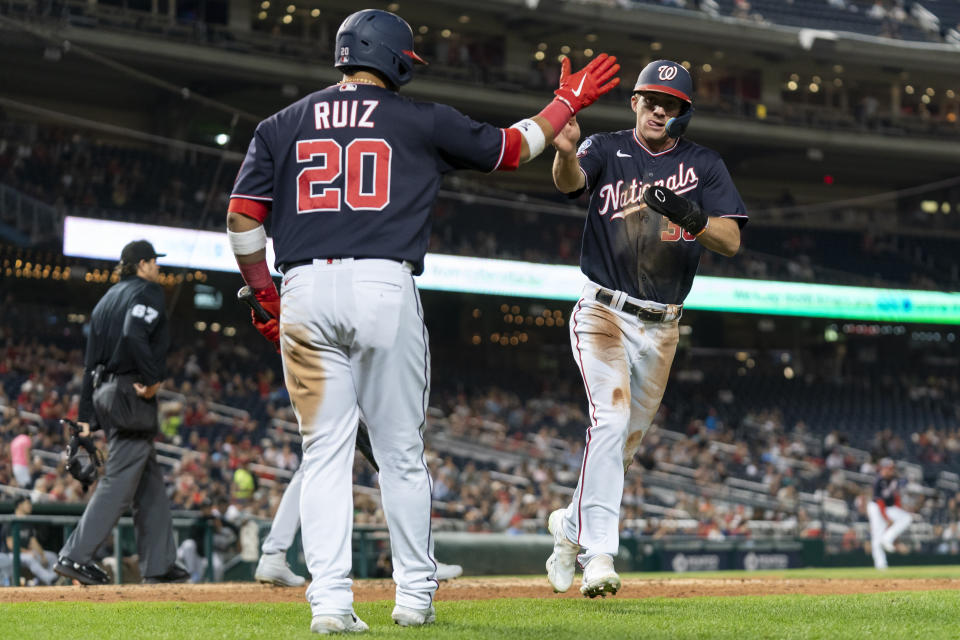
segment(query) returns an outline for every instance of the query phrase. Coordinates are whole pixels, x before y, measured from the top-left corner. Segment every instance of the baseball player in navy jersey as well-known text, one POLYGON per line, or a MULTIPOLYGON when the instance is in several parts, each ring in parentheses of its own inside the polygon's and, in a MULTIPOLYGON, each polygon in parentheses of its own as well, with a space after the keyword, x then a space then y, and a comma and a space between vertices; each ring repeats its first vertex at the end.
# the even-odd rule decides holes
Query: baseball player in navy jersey
POLYGON ((244 279, 273 318, 253 321, 258 330, 281 349, 286 383, 304 440, 300 516, 306 560, 312 579, 306 593, 313 615, 311 630, 320 633, 363 631, 369 627, 353 613, 351 584, 352 468, 354 441, 360 418, 368 425, 374 454, 379 462, 382 504, 390 533, 396 595, 392 619, 402 626, 418 626, 435 621, 433 595, 438 585, 430 532, 431 490, 422 437, 430 384, 428 337, 413 276, 421 272, 430 232, 430 213, 444 174, 457 169, 510 170, 537 155, 572 116, 618 84, 616 59, 600 54, 580 71, 570 74, 568 61, 555 99, 537 115, 505 129, 471 120, 451 107, 403 98, 397 90, 411 80, 414 65, 423 62, 414 51, 410 26, 396 15, 380 10, 365 10, 350 15, 341 25, 335 41, 335 67, 344 72, 342 82, 307 96, 259 123, 237 178, 228 209, 228 235, 244 279), (279 296, 265 261, 266 236, 262 224, 270 216, 277 268, 284 274, 279 296))
POLYGON ((912 523, 912 515, 901 507, 900 492, 904 485, 903 481, 897 477, 894 463, 891 459, 885 458, 879 462, 879 472, 873 484, 873 500, 866 505, 871 535, 871 551, 875 567, 880 570, 888 567, 886 553, 895 551, 894 542, 912 523))
POLYGON ((740 248, 740 229, 747 219, 744 205, 718 153, 681 138, 692 113, 692 83, 688 72, 679 63, 663 60, 650 63, 640 74, 630 104, 636 116, 633 128, 590 136, 577 148, 580 132, 574 117, 556 138, 553 176, 557 189, 574 197, 587 190, 590 196, 580 264, 588 280, 570 318, 572 354, 585 383, 590 419, 580 477, 570 505, 549 515, 548 527, 555 540, 554 550, 546 564, 549 582, 557 593, 570 589, 578 560, 583 568, 582 594, 591 597, 615 594, 622 584, 612 565, 619 545, 619 521, 624 475, 662 400, 678 339, 678 322, 704 247, 730 257, 740 248))

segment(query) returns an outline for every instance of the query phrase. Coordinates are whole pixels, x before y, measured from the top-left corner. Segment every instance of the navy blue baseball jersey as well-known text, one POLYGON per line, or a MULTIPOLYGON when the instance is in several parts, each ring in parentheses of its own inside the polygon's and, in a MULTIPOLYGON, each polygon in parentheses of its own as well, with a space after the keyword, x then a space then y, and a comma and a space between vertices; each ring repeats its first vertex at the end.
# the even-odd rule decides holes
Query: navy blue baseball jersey
POLYGON ((895 477, 888 479, 878 474, 873 484, 874 494, 874 501, 882 502, 886 506, 900 506, 900 495, 901 483, 900 479, 895 477))
POLYGON ((509 135, 498 127, 474 121, 449 106, 411 100, 386 89, 369 84, 345 83, 315 92, 259 123, 231 194, 230 210, 246 214, 262 222, 270 215, 277 267, 317 258, 385 258, 411 261, 420 272, 430 236, 430 213, 444 174, 456 169, 492 170, 517 168, 521 137, 509 135))
POLYGON ((690 291, 703 248, 694 237, 661 215, 642 205, 642 189, 647 186, 664 186, 698 204, 707 215, 735 218, 742 228, 747 220, 746 210, 724 164, 716 152, 681 138, 671 149, 658 153, 650 152, 638 139, 633 129, 590 136, 580 145, 577 154, 590 196, 588 213, 582 242, 581 269, 590 280, 607 288, 622 291, 635 298, 669 304, 681 304, 690 291))

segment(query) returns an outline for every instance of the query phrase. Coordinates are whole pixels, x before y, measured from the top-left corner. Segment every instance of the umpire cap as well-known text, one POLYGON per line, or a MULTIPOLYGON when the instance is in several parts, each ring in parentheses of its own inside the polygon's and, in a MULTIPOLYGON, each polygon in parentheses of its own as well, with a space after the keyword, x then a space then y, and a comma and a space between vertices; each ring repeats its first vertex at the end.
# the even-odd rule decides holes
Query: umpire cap
POLYGON ((150 260, 159 257, 165 256, 166 254, 156 252, 152 244, 146 240, 137 240, 129 242, 122 250, 120 261, 122 264, 133 265, 137 264, 142 260, 150 260))
POLYGON ((428 64, 414 52, 414 39, 412 30, 408 23, 395 14, 382 10, 368 9, 353 13, 345 19, 338 30, 335 43, 335 68, 362 67, 371 68, 381 72, 398 88, 412 80, 413 64, 428 64))

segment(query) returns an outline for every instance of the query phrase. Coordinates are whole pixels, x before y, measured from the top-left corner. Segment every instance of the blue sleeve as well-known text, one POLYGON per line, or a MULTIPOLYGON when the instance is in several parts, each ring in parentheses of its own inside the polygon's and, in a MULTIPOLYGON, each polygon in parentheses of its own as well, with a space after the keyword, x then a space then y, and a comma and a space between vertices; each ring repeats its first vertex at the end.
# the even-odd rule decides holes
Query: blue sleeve
POLYGON ((589 137, 581 143, 577 151, 577 157, 579 161, 580 167, 585 177, 585 188, 588 192, 592 192, 600 177, 604 169, 606 158, 602 148, 601 139, 595 135, 589 137))
POLYGON ((259 124, 249 145, 247 153, 240 169, 232 191, 231 198, 244 198, 269 203, 273 200, 274 161, 269 142, 269 129, 267 125, 268 120, 259 124))
POLYGON ((734 218, 741 228, 746 224, 748 217, 745 206, 735 186, 723 161, 717 156, 710 165, 701 194, 701 207, 709 215, 734 218))
POLYGON ((443 161, 439 170, 444 173, 456 169, 469 169, 487 172, 497 169, 501 162, 506 141, 504 130, 492 125, 475 121, 448 105, 434 104, 434 123, 433 142, 443 161))

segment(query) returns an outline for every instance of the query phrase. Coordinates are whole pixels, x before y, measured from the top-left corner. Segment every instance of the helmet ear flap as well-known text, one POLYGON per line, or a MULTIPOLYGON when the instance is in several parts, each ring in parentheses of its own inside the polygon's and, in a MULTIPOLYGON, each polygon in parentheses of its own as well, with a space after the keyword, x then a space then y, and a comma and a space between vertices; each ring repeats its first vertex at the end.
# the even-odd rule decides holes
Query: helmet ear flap
POLYGON ((677 138, 683 135, 693 115, 694 109, 691 103, 686 110, 679 115, 668 120, 666 124, 665 131, 670 138, 677 138))

